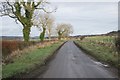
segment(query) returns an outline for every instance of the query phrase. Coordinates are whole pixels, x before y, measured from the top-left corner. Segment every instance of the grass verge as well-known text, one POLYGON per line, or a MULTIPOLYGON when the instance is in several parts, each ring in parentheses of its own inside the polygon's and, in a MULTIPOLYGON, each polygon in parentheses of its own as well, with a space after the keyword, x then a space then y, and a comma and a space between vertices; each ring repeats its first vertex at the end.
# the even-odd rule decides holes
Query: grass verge
POLYGON ((99 61, 101 61, 101 62, 110 64, 110 65, 115 67, 118 68, 120 67, 118 63, 118 56, 114 55, 116 54, 116 51, 113 49, 112 49, 109 47, 97 44, 93 42, 93 43, 89 41, 75 41, 75 43, 79 48, 80 46, 80 50, 81 49, 88 54, 92 56, 99 61))
POLYGON ((10 77, 17 74, 27 72, 35 68, 37 64, 38 65, 42 65, 45 64, 45 60, 51 56, 56 49, 63 43, 59 42, 57 43, 55 43, 43 48, 38 48, 33 51, 29 52, 29 54, 23 54, 19 57, 15 59, 14 58, 14 63, 12 63, 5 65, 2 66, 2 78, 5 78, 10 77))

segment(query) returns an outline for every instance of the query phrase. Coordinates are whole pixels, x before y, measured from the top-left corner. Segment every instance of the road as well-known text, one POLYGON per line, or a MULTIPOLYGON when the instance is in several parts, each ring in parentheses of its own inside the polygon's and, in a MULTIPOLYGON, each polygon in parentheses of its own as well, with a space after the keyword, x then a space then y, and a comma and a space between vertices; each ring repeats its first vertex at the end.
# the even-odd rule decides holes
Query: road
POLYGON ((104 67, 99 64, 97 64, 97 62, 91 58, 79 49, 73 42, 74 41, 69 41, 65 43, 60 49, 53 60, 49 63, 48 68, 44 74, 43 73, 42 78, 114 78, 113 74, 104 67))

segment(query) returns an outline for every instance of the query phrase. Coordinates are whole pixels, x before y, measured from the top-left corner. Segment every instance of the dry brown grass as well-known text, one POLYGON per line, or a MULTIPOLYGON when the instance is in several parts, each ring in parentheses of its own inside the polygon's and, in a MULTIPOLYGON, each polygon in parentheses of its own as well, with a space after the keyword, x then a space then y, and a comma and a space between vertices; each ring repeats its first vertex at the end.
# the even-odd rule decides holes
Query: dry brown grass
POLYGON ((17 57, 19 57, 23 54, 24 54, 34 51, 34 50, 40 48, 38 49, 43 48, 50 45, 58 42, 59 41, 48 41, 50 42, 37 43, 39 44, 28 46, 30 47, 25 48, 22 50, 16 49, 18 50, 13 51, 12 53, 2 60, 3 64, 13 63, 13 59, 17 57))

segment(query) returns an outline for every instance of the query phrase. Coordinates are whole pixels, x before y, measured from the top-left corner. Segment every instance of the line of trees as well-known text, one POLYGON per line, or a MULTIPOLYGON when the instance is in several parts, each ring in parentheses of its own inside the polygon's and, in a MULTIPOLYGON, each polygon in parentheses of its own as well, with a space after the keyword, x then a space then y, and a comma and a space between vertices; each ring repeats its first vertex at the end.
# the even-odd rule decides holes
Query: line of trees
POLYGON ((49 13, 44 13, 40 14, 40 13, 36 15, 35 15, 33 19, 33 23, 35 23, 32 25, 36 26, 37 26, 37 27, 41 32, 39 37, 41 41, 43 41, 45 36, 45 33, 48 33, 49 39, 51 39, 51 32, 54 24, 55 18, 49 13))
MULTIPOLYGON (((15 19, 16 23, 18 20, 23 26, 23 35, 24 41, 28 42, 30 38, 31 27, 34 26, 36 26, 40 31, 40 35, 39 37, 41 41, 43 41, 45 37, 46 32, 47 33, 49 37, 50 40, 51 38, 52 31, 53 27, 55 29, 54 25, 55 23, 55 19, 53 15, 50 14, 56 11, 56 8, 51 11, 47 11, 45 6, 48 6, 45 4, 50 4, 44 0, 40 0, 39 2, 34 2, 34 0, 29 0, 25 2, 24 0, 18 0, 14 2, 5 1, 7 2, 1 2, 0 5, 1 5, 0 8, 0 15, 3 16, 8 16, 15 19), (42 11, 42 12, 39 11, 43 10, 42 11)), ((58 38, 61 39, 61 37, 66 37, 73 32, 72 25, 70 24, 60 23, 62 24, 58 24, 56 30, 58 34, 58 38)))

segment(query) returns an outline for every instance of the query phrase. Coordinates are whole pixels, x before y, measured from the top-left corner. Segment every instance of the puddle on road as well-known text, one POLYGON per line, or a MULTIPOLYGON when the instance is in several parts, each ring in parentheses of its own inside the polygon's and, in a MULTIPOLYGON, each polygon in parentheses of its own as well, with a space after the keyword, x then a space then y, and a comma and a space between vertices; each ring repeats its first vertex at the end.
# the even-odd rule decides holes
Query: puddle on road
POLYGON ((109 65, 101 63, 102 62, 93 61, 94 63, 100 66, 105 66, 103 67, 109 68, 109 65))

